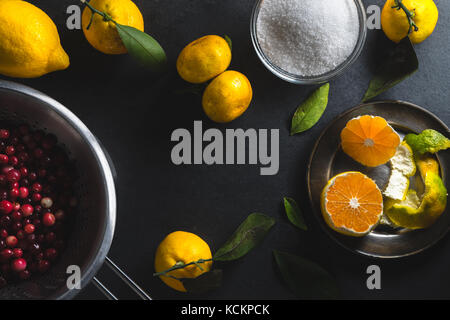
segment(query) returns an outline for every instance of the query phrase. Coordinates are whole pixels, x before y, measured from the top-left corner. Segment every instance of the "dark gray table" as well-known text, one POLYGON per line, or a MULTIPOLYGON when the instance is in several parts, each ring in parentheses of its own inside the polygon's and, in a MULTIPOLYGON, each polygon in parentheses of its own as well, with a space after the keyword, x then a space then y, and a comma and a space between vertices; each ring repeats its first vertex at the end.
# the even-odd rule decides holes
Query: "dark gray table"
MULTIPOLYGON (((361 57, 344 75, 332 81, 330 103, 321 121, 307 133, 289 137, 289 122, 296 107, 315 88, 289 84, 273 76, 258 60, 250 41, 249 20, 254 0, 135 0, 145 17, 146 30, 158 39, 167 52, 171 66, 169 74, 158 80, 153 78, 134 64, 128 56, 106 56, 92 49, 80 31, 66 29, 66 8, 77 0, 33 0, 53 18, 58 26, 64 47, 71 57, 71 66, 68 70, 29 80, 13 79, 49 94, 76 113, 100 139, 113 158, 117 171, 118 216, 115 238, 109 255, 153 297, 159 299, 206 298, 217 299, 285 299, 294 297, 284 285, 273 261, 272 250, 279 249, 305 256, 321 264, 336 277, 345 298, 450 298, 450 240, 448 236, 426 252, 404 259, 384 261, 369 259, 346 251, 329 239, 314 220, 308 203, 305 184, 306 164, 315 140, 327 124, 341 112, 358 104, 370 78, 381 50, 388 43, 381 30, 369 31, 367 42, 361 57), (203 237, 215 251, 250 212, 262 212, 277 218, 277 224, 261 246, 239 261, 220 264, 225 273, 223 287, 204 295, 180 294, 169 289, 158 279, 152 277, 154 253, 158 244, 167 233, 177 230, 191 231, 203 237), (233 58, 231 68, 245 73, 253 84, 254 98, 250 108, 242 117, 227 125, 218 125, 208 120, 202 111, 199 98, 195 96, 177 96, 172 94, 173 88, 181 85, 174 67, 177 55, 185 44, 205 34, 228 34, 233 40, 233 58), (205 128, 280 128, 280 170, 277 176, 260 176, 257 166, 174 166, 170 159, 170 133, 177 128, 192 129, 194 120, 202 120, 205 128), (284 195, 294 197, 303 209, 309 228, 309 232, 300 232, 286 221, 281 200, 284 195), (382 290, 369 291, 366 286, 366 267, 378 263, 382 272, 382 290)), ((432 37, 416 47, 421 66, 419 72, 378 98, 407 100, 435 112, 445 123, 450 124, 449 57, 450 2, 439 0, 440 16, 438 26, 432 37)), ((113 282, 110 274, 103 273, 104 283, 115 285, 117 296, 132 297, 126 290, 113 282)), ((86 299, 103 297, 92 285, 78 295, 86 299)), ((380 0, 364 0, 365 5, 385 3, 380 0)))

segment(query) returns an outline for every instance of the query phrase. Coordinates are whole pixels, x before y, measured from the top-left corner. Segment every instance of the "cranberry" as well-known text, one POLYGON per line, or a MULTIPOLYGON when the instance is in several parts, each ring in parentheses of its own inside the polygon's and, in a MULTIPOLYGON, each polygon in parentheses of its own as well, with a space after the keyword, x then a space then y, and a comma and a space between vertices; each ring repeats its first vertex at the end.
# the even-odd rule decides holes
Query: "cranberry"
POLYGON ((15 151, 15 150, 14 146, 7 146, 5 149, 6 154, 9 156, 14 155, 15 151))
POLYGON ((18 182, 15 182, 11 183, 11 188, 19 188, 20 186, 18 182))
POLYGON ((19 274, 18 274, 20 279, 25 280, 29 279, 31 275, 30 271, 26 270, 22 270, 24 271, 19 272, 19 274))
POLYGON ((19 197, 23 199, 28 197, 29 193, 28 188, 24 187, 20 187, 19 190, 19 197))
POLYGON ((28 175, 28 169, 25 167, 21 167, 19 171, 20 171, 21 177, 27 177, 28 175))
POLYGON ((5 140, 9 138, 10 134, 9 130, 5 129, 1 129, 0 132, 0 139, 5 140))
POLYGON ((15 198, 19 197, 20 194, 19 189, 15 188, 12 188, 10 191, 10 197, 14 199, 17 199, 15 198))
POLYGON ((0 174, 0 185, 3 185, 7 182, 6 177, 4 174, 0 174))
POLYGON ((10 258, 14 257, 12 256, 14 255, 12 250, 10 249, 3 249, 0 253, 0 257, 1 261, 7 262, 10 258))
POLYGON ((20 272, 26 269, 27 265, 27 263, 23 258, 20 258, 13 260, 11 264, 11 269, 15 272, 20 272))
POLYGON ((25 151, 25 146, 22 144, 20 144, 16 146, 16 152, 21 152, 25 151))
POLYGON ((0 213, 5 214, 5 215, 10 213, 13 209, 13 204, 10 202, 6 200, 2 200, 1 202, 0 200, 0 213))
POLYGON ((13 210, 16 211, 20 210, 21 206, 20 203, 16 202, 13 204, 13 210))
POLYGON ((0 199, 5 200, 8 198, 8 192, 5 190, 1 190, 0 193, 0 199))
POLYGON ((23 240, 25 237, 25 231, 23 230, 19 230, 18 232, 17 230, 16 236, 19 240, 23 240))
POLYGON ((32 205, 28 204, 25 204, 21 206, 21 210, 24 216, 27 217, 33 214, 34 209, 32 205))
POLYGON ((33 184, 31 188, 31 189, 34 193, 38 193, 42 191, 42 185, 39 183, 37 182, 33 184))
POLYGON ((14 248, 16 249, 12 249, 14 250, 12 251, 15 258, 21 258, 23 255, 23 250, 19 248, 14 248))
POLYGON ((1 229, 0 232, 0 237, 4 239, 8 237, 8 233, 6 229, 1 229))
POLYGON ((42 198, 41 202, 41 206, 44 208, 48 209, 48 208, 52 207, 53 203, 53 200, 49 197, 45 197, 43 198, 42 198))
POLYGON ((39 204, 42 198, 41 194, 39 193, 33 193, 32 197, 32 201, 35 202, 39 202, 39 204))
POLYGON ((8 164, 9 160, 9 157, 8 156, 4 154, 0 154, 0 164, 8 164))
POLYGON ((19 160, 16 156, 12 156, 10 157, 9 158, 9 164, 13 166, 14 166, 18 165, 19 161, 19 160))
POLYGON ((6 242, 7 246, 12 248, 16 246, 18 242, 18 239, 14 236, 11 235, 6 238, 6 242))
POLYGON ((45 213, 42 219, 42 223, 46 226, 51 226, 55 224, 55 217, 52 213, 46 212, 48 213, 45 213))
POLYGON ((1 239, 0 240, 0 249, 3 249, 7 247, 6 242, 5 240, 1 239))
POLYGON ((10 225, 11 221, 11 217, 9 216, 4 216, 0 218, 0 225, 3 227, 8 227, 10 225))
POLYGON ((18 222, 16 221, 21 221, 22 219, 22 213, 19 211, 15 211, 11 214, 11 218, 15 221, 18 222))
POLYGON ((45 272, 49 269, 50 265, 50 262, 47 260, 40 260, 38 264, 38 269, 40 273, 44 273, 45 272))
POLYGON ((46 249, 44 254, 45 258, 51 261, 54 261, 56 259, 57 255, 57 250, 53 248, 50 248, 46 249))
POLYGON ((24 231, 29 234, 30 234, 34 233, 35 229, 35 226, 32 224, 26 224, 24 227, 24 231))
POLYGON ((21 229, 22 229, 22 223, 20 222, 14 222, 11 227, 13 231, 17 232, 18 231, 21 229))
POLYGON ((39 250, 39 251, 35 253, 34 258, 35 260, 39 261, 44 259, 44 254, 43 252, 39 250))
POLYGON ((37 178, 37 176, 36 172, 30 172, 28 176, 29 180, 31 181, 35 181, 37 178))
POLYGON ((35 212, 37 213, 41 213, 43 209, 41 205, 36 205, 34 208, 35 212))
POLYGON ((6 177, 8 181, 12 183, 20 180, 20 173, 19 171, 15 169, 11 169, 6 173, 6 177))

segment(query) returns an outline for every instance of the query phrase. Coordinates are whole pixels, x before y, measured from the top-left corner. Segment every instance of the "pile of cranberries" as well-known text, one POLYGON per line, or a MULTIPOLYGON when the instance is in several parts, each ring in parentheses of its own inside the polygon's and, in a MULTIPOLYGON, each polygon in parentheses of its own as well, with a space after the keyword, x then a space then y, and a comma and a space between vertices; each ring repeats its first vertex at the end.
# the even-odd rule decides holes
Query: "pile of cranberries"
POLYGON ((55 261, 63 250, 68 221, 73 215, 77 202, 73 189, 75 178, 75 169, 64 150, 58 146, 56 137, 50 134, 46 134, 42 131, 33 131, 26 125, 16 127, 0 129, 0 287, 14 281, 29 279, 32 275, 46 272, 55 261))

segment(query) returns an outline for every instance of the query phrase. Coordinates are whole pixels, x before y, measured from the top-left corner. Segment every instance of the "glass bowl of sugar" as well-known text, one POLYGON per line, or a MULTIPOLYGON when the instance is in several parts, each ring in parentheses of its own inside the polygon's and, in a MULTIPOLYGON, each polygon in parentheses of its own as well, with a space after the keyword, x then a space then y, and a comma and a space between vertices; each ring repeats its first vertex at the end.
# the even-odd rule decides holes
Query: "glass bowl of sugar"
POLYGON ((359 57, 365 42, 367 33, 365 8, 360 0, 257 0, 253 10, 251 21, 251 34, 252 42, 258 56, 262 62, 270 71, 283 80, 297 84, 317 84, 326 82, 344 72, 359 57))

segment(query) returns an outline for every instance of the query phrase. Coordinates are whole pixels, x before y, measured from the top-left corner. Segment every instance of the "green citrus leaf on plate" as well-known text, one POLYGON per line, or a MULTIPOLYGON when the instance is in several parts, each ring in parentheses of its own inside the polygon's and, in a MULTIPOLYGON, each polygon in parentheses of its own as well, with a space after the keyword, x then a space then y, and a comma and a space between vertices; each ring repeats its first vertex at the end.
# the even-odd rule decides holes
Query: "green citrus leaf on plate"
POLYGON ((418 134, 409 134, 405 136, 405 140, 408 145, 413 149, 413 151, 419 154, 433 153, 450 148, 450 140, 440 133, 432 129, 427 129, 418 134))
POLYGON ((294 199, 287 197, 284 198, 284 203, 286 214, 290 222, 297 227, 302 230, 307 230, 307 227, 303 217, 303 215, 297 203, 294 199))
POLYGON ((164 49, 160 45, 153 37, 135 28, 128 26, 116 23, 116 28, 124 45, 127 49, 129 54, 143 66, 155 71, 162 71, 166 65, 167 59, 164 49))
POLYGON ((413 46, 408 36, 402 40, 391 50, 383 61, 378 67, 363 98, 363 103, 375 97, 393 87, 416 72, 419 67, 419 62, 413 46))
POLYGON ((273 252, 275 260, 278 266, 284 280, 291 290, 301 299, 336 299, 339 295, 339 290, 335 281, 331 275, 319 265, 309 260, 289 253, 274 250, 273 252))
POLYGON ((257 213, 251 213, 244 221, 227 241, 213 256, 213 261, 229 261, 238 259, 245 255, 263 240, 265 236, 275 223, 273 218, 263 214, 257 213))
POLYGON ((309 129, 315 125, 319 120, 322 116, 327 106, 328 102, 329 89, 330 87, 329 83, 326 83, 313 92, 297 109, 292 119, 291 128, 291 135, 298 133, 303 132, 309 129))

